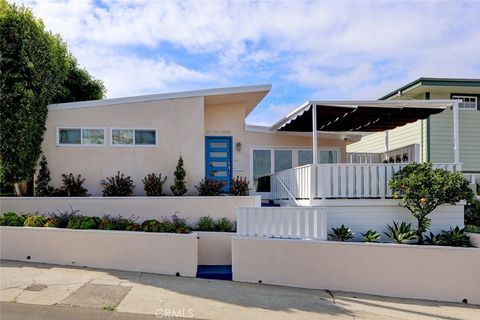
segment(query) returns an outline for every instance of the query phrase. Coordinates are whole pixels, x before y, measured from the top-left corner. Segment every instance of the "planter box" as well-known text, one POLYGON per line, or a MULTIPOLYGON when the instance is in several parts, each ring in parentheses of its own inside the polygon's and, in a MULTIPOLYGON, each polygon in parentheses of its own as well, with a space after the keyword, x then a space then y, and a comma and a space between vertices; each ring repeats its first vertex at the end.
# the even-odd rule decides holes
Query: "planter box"
POLYGON ((234 237, 232 243, 233 279, 238 281, 273 284, 314 289, 324 289, 354 292, 396 297, 460 302, 464 299, 473 304, 480 304, 480 278, 479 274, 480 258, 480 248, 464 248, 387 244, 345 243, 341 242, 276 239, 266 239, 234 237))
POLYGON ((108 214, 115 216, 119 214, 127 218, 133 215, 139 218, 137 222, 142 222, 149 219, 155 219, 159 220, 163 217, 169 217, 177 212, 181 218, 187 218, 188 222, 195 223, 199 217, 208 215, 215 219, 219 218, 226 217, 233 221, 235 220, 235 208, 239 206, 259 207, 261 204, 261 198, 257 196, 234 197, 236 196, 194 197, 190 196, 174 197, 133 197, 4 197, 0 198, 2 204, 1 209, 1 214, 8 211, 30 213, 38 212, 43 213, 70 210, 70 206, 75 210, 79 210, 82 215, 101 216, 108 214))
POLYGON ((68 265, 84 266, 119 270, 147 272, 170 275, 174 275, 178 272, 182 276, 195 277, 197 269, 197 239, 196 234, 179 234, 92 230, 77 230, 48 228, 0 227, 0 259, 68 265))
POLYGON ((466 233, 466 234, 470 239, 470 245, 474 247, 480 248, 480 234, 478 233, 466 233))

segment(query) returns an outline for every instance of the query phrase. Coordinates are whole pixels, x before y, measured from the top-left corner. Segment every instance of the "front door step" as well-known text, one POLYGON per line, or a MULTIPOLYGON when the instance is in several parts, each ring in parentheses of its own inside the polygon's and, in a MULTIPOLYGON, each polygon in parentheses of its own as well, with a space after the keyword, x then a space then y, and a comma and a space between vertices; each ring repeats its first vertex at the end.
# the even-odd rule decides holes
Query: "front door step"
POLYGON ((232 281, 232 266, 230 265, 199 265, 197 269, 197 272, 196 277, 199 278, 207 279, 228 280, 232 281))

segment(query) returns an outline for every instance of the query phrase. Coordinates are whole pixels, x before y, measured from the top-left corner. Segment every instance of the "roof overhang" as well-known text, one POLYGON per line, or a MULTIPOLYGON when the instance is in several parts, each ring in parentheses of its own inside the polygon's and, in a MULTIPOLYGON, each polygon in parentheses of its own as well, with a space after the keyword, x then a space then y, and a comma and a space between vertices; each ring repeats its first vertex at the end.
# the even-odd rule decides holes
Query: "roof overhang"
POLYGON ((107 106, 125 104, 138 103, 156 101, 187 98, 201 97, 205 97, 205 104, 219 104, 226 103, 230 104, 239 103, 246 103, 248 113, 260 102, 271 89, 271 85, 266 84, 260 85, 242 86, 186 91, 167 93, 127 97, 85 101, 56 104, 52 104, 48 106, 49 110, 59 110, 83 108, 107 106))
POLYGON ((306 132, 312 132, 312 108, 316 108, 317 118, 317 131, 332 132, 351 132, 362 133, 379 132, 392 129, 422 119, 427 119, 430 115, 440 113, 446 109, 453 106, 454 101, 450 100, 390 100, 386 101, 370 100, 360 100, 356 101, 308 101, 276 123, 269 130, 283 131, 306 132))

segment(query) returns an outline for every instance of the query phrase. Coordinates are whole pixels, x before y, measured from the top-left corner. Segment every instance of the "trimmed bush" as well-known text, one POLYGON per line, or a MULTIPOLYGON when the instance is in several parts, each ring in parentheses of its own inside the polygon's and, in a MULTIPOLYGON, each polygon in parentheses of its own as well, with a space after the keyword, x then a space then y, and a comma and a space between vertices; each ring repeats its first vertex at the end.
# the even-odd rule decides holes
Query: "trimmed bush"
POLYGON ((174 175, 174 183, 170 188, 172 192, 175 196, 181 196, 187 192, 186 183, 185 176, 186 178, 186 171, 184 168, 184 162, 182 156, 179 156, 179 157, 174 175))
POLYGON ((195 186, 199 193, 199 196, 218 196, 225 185, 223 182, 209 179, 205 178, 206 179, 202 179, 198 186, 195 186))
POLYGON ((47 221, 47 219, 45 216, 41 215, 28 215, 24 222, 24 226, 29 227, 44 227, 47 221))
POLYGON ((50 185, 51 177, 50 172, 48 168, 48 163, 46 157, 43 155, 39 164, 39 169, 37 177, 35 181, 35 188, 34 190, 35 196, 50 196, 54 193, 55 189, 51 186, 50 185))
POLYGON ((243 177, 237 176, 231 180, 230 191, 231 194, 235 196, 248 196, 249 194, 249 189, 248 187, 249 183, 246 177, 243 177))
POLYGON ((162 176, 160 172, 158 176, 154 173, 152 173, 145 176, 142 180, 147 197, 148 196, 162 196, 162 192, 163 186, 166 182, 167 178, 166 175, 162 180, 162 176))
POLYGON ((103 188, 102 192, 103 196, 109 197, 122 196, 130 196, 133 192, 135 186, 130 176, 125 177, 119 170, 116 175, 111 177, 106 177, 106 180, 102 180, 100 184, 101 184, 103 188))
POLYGON ((25 216, 23 215, 19 215, 14 212, 6 212, 0 216, 0 225, 3 226, 23 226, 25 221, 25 216))

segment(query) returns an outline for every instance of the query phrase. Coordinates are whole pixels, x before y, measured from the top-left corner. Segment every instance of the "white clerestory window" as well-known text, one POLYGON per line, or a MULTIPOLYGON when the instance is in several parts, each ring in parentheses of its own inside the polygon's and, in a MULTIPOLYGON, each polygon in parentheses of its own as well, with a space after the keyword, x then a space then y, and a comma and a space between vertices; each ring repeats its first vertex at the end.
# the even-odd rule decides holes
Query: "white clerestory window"
POLYGON ((458 100, 462 101, 459 104, 459 109, 476 110, 477 110, 477 97, 475 96, 467 96, 455 95, 451 97, 454 100, 458 100))
POLYGON ((157 134, 156 129, 111 129, 111 145, 116 146, 157 146, 157 134))
POLYGON ((78 145, 88 145, 97 146, 105 144, 105 130, 102 128, 57 128, 57 145, 69 145, 73 146, 78 145))

